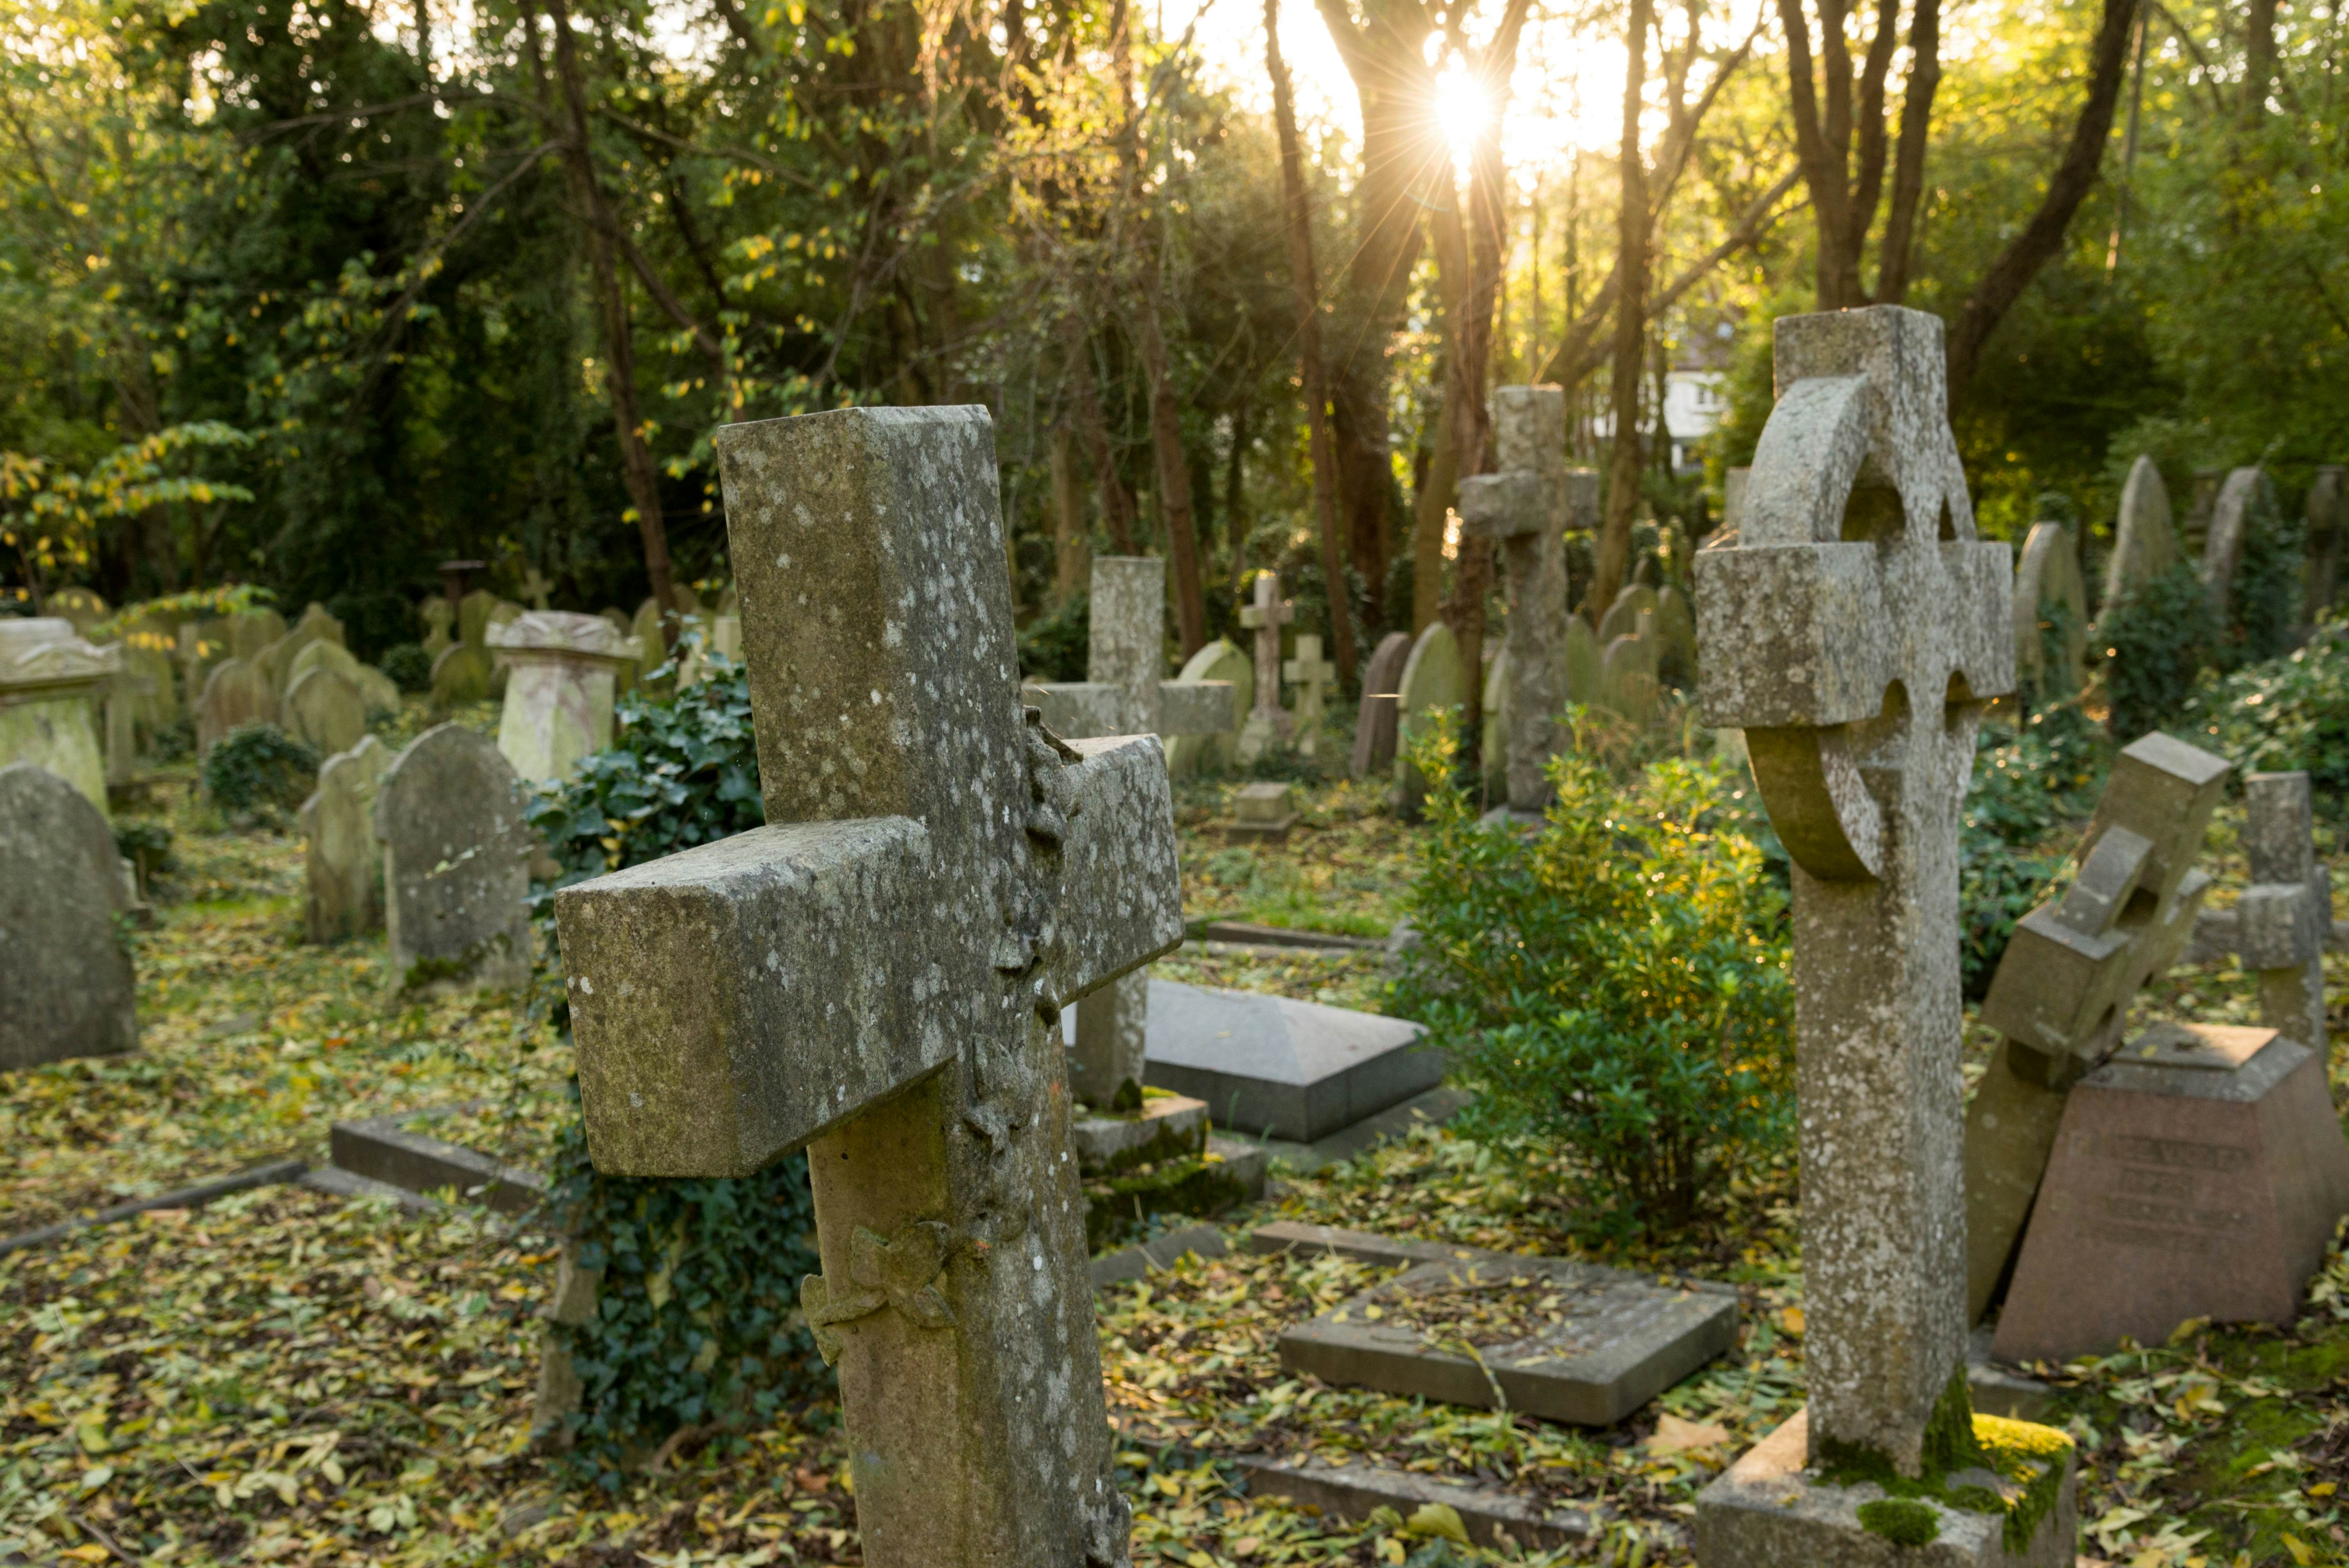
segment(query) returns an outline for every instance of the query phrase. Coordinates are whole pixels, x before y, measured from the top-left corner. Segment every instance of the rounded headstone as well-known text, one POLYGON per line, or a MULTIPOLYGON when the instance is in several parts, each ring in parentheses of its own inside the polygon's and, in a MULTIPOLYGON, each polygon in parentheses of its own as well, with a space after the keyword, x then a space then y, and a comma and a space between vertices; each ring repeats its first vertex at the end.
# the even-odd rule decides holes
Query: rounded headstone
MULTIPOLYGON (((1183 682, 1219 680, 1232 682, 1235 721, 1244 717, 1251 707, 1255 688, 1253 658, 1226 639, 1218 638, 1194 654, 1175 678, 1183 682)), ((1192 777, 1207 769, 1228 769, 1237 763, 1237 729, 1219 735, 1179 736, 1165 738, 1170 778, 1192 777)))
POLYGON ((123 867, 107 820, 80 791, 45 769, 20 763, 0 769, 0 1070, 17 1070, 58 1059, 129 1051, 138 1044, 132 967, 115 921, 129 905, 123 867))
POLYGON ((431 677, 432 703, 437 709, 446 709, 487 700, 490 695, 492 672, 490 656, 485 648, 460 642, 451 644, 434 662, 431 677))
POLYGON ((335 668, 320 666, 310 669, 294 683, 283 706, 285 729, 321 755, 329 756, 349 749, 367 735, 366 702, 357 686, 335 668))
POLYGON ((2109 605, 2129 590, 2158 579, 2178 558, 2180 553, 2167 489, 2158 469, 2149 456, 2137 458, 2125 482, 2115 527, 2113 550, 2106 567, 2101 603, 2109 605))
POLYGON ((1384 776, 1392 767, 1397 732, 1397 694, 1413 644, 1408 633, 1388 633, 1380 642, 1364 669, 1350 772, 1355 779, 1384 776))
POLYGON ((1440 620, 1431 623, 1416 639, 1399 682, 1395 773, 1396 784, 1406 810, 1414 810, 1425 792, 1426 782, 1409 760, 1410 745, 1431 725, 1431 713, 1465 705, 1469 677, 1454 634, 1448 625, 1440 620))
POLYGON ((353 748, 328 758, 319 772, 317 787, 300 810, 299 824, 305 841, 305 928, 311 943, 328 943, 373 931, 384 923, 380 846, 374 834, 373 812, 382 778, 391 755, 374 736, 366 736, 353 748))
POLYGON ((205 751, 237 727, 254 722, 275 722, 279 707, 265 675, 243 658, 231 657, 214 668, 207 680, 198 705, 197 724, 199 748, 205 751))
POLYGON ((2086 682, 2087 629, 2085 589, 2071 533, 2058 522, 2044 521, 2033 525, 2019 558, 2015 574, 2013 622, 2019 686, 2035 693, 2040 700, 2061 700, 2077 694, 2086 682))
POLYGON ((459 725, 443 723, 420 737, 401 753, 384 776, 375 810, 375 832, 382 845, 392 985, 398 991, 518 988, 529 978, 533 945, 527 910, 528 868, 537 841, 524 820, 522 794, 513 769, 488 739, 459 725))

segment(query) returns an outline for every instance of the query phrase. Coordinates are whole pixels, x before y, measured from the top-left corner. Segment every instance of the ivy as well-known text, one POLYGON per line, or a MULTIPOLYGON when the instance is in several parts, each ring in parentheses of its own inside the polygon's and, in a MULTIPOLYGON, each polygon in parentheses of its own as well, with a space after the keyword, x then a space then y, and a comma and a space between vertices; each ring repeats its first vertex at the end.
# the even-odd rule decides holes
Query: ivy
POLYGON ((2181 735, 2227 758, 2241 775, 2254 770, 2308 770, 2319 809, 2333 815, 2349 809, 2349 624, 2336 618, 2324 624, 2306 645, 2284 656, 2202 679, 2185 704, 2181 735))
POLYGON ((240 726, 214 745, 202 762, 203 790, 220 809, 233 814, 267 816, 295 810, 314 786, 321 759, 310 746, 293 738, 274 724, 260 722, 240 726))

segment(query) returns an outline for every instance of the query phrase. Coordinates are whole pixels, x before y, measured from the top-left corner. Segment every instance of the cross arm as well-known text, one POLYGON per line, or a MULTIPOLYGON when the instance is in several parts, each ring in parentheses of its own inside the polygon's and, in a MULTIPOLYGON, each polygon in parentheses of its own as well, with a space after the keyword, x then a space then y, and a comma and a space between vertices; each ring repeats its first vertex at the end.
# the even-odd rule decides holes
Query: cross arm
POLYGON ((924 909, 932 858, 929 834, 917 821, 896 817, 761 828, 564 889, 554 897, 590 1150, 599 1170, 634 1176, 731 1176, 750 1173, 947 1063, 957 1042, 929 1001, 942 974, 907 923, 907 911, 924 909))
POLYGON ((1074 740, 1069 744, 1079 758, 1067 768, 1076 803, 1062 847, 1055 940, 1048 944, 1041 1000, 1055 1013, 1063 1005, 1179 946, 1185 938, 1177 845, 1172 816, 1171 791, 1163 748, 1154 735, 1074 740))
POLYGON ((1537 472, 1510 471, 1464 478, 1457 483, 1457 503, 1461 518, 1472 532, 1497 539, 1538 532, 1546 511, 1543 482, 1537 472))
POLYGON ((1185 736, 1222 734, 1238 727, 1234 685, 1229 681, 1165 681, 1158 682, 1159 722, 1157 733, 1163 736, 1185 736))
POLYGON ((1126 727, 1121 712, 1128 698, 1124 688, 1109 683, 1085 682, 1027 683, 1020 687, 1020 702, 1041 710, 1045 726, 1061 736, 1102 736, 1118 734, 1126 727))

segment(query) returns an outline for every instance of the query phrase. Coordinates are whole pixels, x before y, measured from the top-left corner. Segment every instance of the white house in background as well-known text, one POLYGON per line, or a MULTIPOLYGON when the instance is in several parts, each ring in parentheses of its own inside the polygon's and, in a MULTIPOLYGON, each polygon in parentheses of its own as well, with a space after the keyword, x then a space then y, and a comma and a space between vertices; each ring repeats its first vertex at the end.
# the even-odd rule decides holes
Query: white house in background
POLYGON ((1714 431, 1728 404, 1725 373, 1710 369, 1670 369, 1665 377, 1665 424, 1671 444, 1671 462, 1674 470, 1688 470, 1702 466, 1694 448, 1698 440, 1714 431))

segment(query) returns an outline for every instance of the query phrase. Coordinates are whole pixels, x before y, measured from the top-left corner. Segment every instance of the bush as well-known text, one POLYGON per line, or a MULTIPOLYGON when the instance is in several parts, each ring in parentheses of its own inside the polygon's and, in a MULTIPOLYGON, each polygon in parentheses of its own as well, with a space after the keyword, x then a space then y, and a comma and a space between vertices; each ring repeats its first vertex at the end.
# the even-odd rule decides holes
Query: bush
POLYGON ((378 667, 402 692, 419 693, 429 690, 431 683, 432 659, 419 644, 402 643, 386 649, 379 661, 378 667))
POLYGON ((1019 665, 1024 678, 1039 681, 1084 681, 1088 675, 1090 635, 1089 595, 1079 591, 1019 633, 1017 643, 1019 665))
POLYGON ((2292 654, 2222 675, 2206 676, 2187 701, 2178 734, 2224 757, 2242 772, 2307 769, 2319 810, 2335 816, 2349 809, 2349 624, 2336 618, 2321 626, 2308 645, 2292 654))
POLYGON ((1733 791, 1726 770, 1715 762, 1661 761, 1621 784, 1578 748, 1551 764, 1558 794, 1539 830, 1482 825, 1453 774, 1455 731, 1441 722, 1415 743, 1413 761, 1433 780, 1410 911, 1421 935, 1393 991, 1398 1012, 1423 1020, 1462 1075, 1485 1091, 1461 1125, 1472 1137, 1554 1139, 1577 1155, 1613 1224, 1670 1231, 1690 1223, 1733 1174, 1785 1149, 1792 1130, 1793 1010, 1783 895, 1753 841, 1727 827, 1719 801, 1733 791))
POLYGON ((2159 726, 2179 711, 2199 674, 2215 658, 2221 633, 2200 577, 2189 562, 2178 562, 2164 576, 2125 592, 2106 607, 2096 630, 2112 737, 2126 743, 2159 726))
POLYGON ((313 788, 321 760, 312 748, 285 735, 277 726, 264 722, 242 725, 215 744, 203 761, 202 781, 205 793, 225 812, 264 816, 295 810, 313 788))

